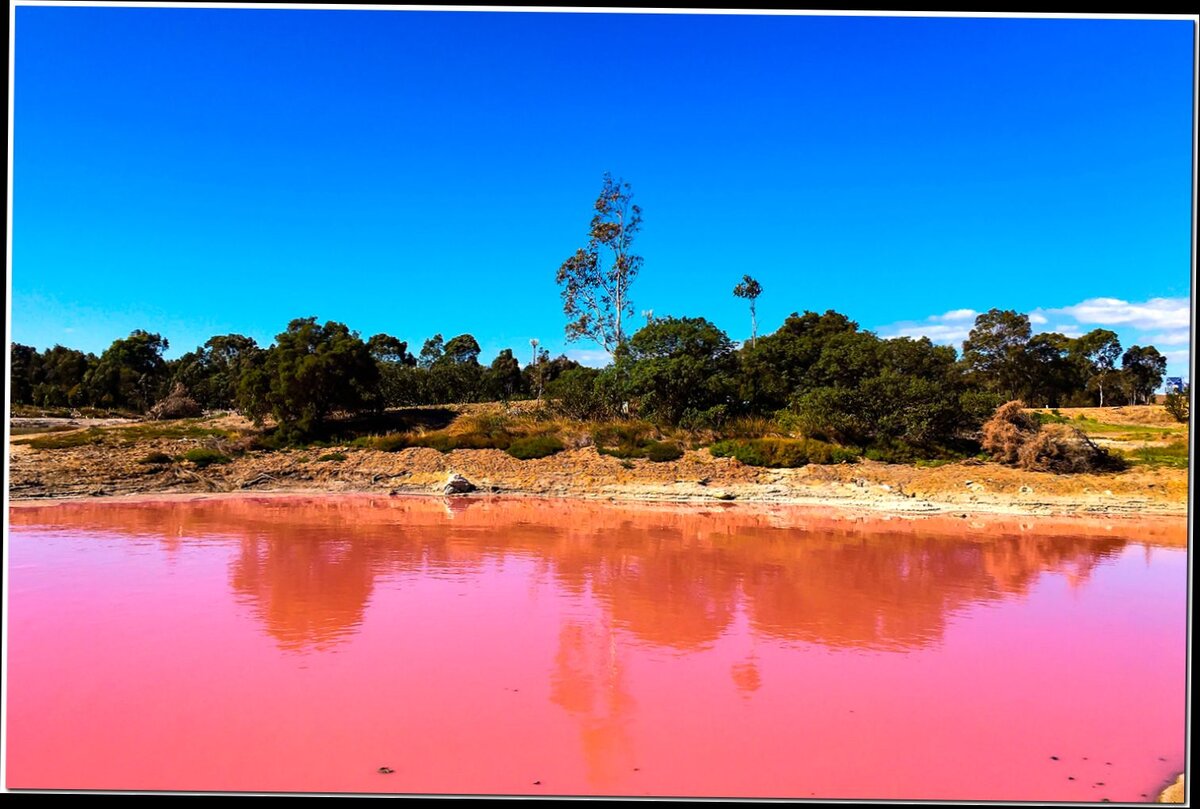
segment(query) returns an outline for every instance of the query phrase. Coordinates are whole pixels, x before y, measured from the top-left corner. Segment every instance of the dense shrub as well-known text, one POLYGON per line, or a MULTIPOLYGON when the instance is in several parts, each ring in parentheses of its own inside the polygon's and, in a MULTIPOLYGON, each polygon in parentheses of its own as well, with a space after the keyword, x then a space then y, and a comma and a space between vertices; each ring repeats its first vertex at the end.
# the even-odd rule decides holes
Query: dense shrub
POLYGON ((183 458, 195 464, 197 468, 203 468, 210 465, 228 463, 231 459, 227 456, 215 450, 207 448, 194 448, 184 453, 183 458))
POLYGON ((653 462, 667 462, 676 460, 682 457, 684 453, 681 447, 673 442, 666 442, 654 441, 646 445, 644 449, 644 457, 653 462))
POLYGON ((512 456, 521 460, 540 458, 554 454, 565 449, 564 445, 561 440, 553 436, 542 435, 540 436, 531 436, 514 440, 508 447, 506 451, 512 456))
POLYGON ((858 459, 858 453, 853 450, 814 439, 766 439, 734 439, 718 442, 710 447, 710 452, 717 457, 732 457, 747 465, 764 467, 781 468, 800 467, 811 463, 824 464, 852 462, 858 459))
POLYGON ((655 441, 655 428, 651 424, 641 421, 632 421, 607 424, 596 428, 592 434, 593 441, 599 453, 625 459, 646 457, 646 447, 655 441))
POLYGON ((622 412, 622 398, 616 373, 612 370, 602 371, 582 366, 563 371, 559 377, 546 384, 545 392, 555 413, 579 421, 597 421, 618 417, 622 412))

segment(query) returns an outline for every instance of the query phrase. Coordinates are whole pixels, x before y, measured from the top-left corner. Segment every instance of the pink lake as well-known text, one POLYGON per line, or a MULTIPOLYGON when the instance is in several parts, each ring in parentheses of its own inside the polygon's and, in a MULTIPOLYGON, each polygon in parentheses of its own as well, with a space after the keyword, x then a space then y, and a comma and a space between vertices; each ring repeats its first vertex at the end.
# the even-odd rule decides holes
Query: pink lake
POLYGON ((787 507, 637 506, 525 499, 352 496, 223 498, 17 506, 10 509, 6 787, 56 789, 1073 801, 1148 801, 1184 767, 1187 564, 1185 520, 849 519, 787 507))

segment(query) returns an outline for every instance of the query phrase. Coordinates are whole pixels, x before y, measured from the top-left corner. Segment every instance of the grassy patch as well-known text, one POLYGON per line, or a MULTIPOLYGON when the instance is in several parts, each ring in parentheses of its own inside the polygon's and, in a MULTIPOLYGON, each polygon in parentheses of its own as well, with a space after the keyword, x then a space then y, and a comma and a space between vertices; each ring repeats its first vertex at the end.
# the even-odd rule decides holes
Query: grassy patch
POLYGON ((511 442, 505 451, 510 455, 521 460, 540 458, 549 456, 565 449, 563 442, 554 436, 542 435, 520 438, 511 442))
POLYGON ((1188 441, 1179 440, 1165 446, 1150 446, 1138 448, 1127 453, 1127 457, 1135 463, 1148 466, 1165 466, 1175 468, 1187 469, 1189 465, 1188 450, 1188 441))
POLYGON ((217 428, 207 425, 202 421, 193 419, 167 422, 149 422, 133 425, 112 428, 108 431, 115 439, 128 443, 158 439, 196 439, 209 438, 232 439, 239 437, 240 433, 235 430, 217 428))
POLYGON ((68 449, 101 443, 105 432, 95 427, 84 430, 56 435, 49 435, 12 442, 26 444, 35 449, 44 450, 68 449))
POLYGON ((344 453, 340 452, 334 452, 322 455, 317 458, 317 461, 322 462, 338 462, 346 460, 348 456, 344 453))
POLYGON ((856 461, 860 455, 853 450, 813 439, 780 439, 763 438, 759 439, 726 440, 717 443, 708 448, 715 457, 732 457, 747 465, 774 468, 785 468, 800 467, 811 463, 824 464, 856 461))
POLYGON ((227 456, 215 450, 204 448, 194 448, 184 453, 182 457, 186 460, 192 462, 198 468, 204 468, 210 465, 228 463, 231 459, 227 456))

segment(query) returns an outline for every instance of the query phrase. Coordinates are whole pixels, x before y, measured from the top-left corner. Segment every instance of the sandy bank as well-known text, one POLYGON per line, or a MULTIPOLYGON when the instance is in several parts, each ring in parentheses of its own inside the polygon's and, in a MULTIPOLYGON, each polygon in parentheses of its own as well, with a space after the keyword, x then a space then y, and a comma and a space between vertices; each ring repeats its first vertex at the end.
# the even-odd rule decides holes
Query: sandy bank
POLYGON ((1185 774, 1181 773, 1173 783, 1163 790, 1158 799, 1159 803, 1184 803, 1185 793, 1184 787, 1185 781, 1185 774))

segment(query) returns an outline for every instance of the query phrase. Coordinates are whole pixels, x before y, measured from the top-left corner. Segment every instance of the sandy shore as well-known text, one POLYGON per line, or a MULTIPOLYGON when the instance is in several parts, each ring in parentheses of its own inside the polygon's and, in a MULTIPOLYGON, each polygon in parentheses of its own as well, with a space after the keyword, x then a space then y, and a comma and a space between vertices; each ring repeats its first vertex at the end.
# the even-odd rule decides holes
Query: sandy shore
POLYGON ((1185 774, 1181 773, 1173 783, 1163 790, 1158 799, 1159 803, 1184 803, 1185 793, 1184 787, 1185 783, 1185 774))

